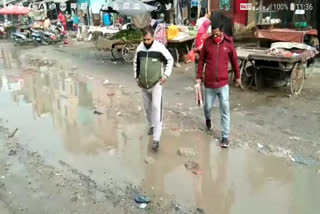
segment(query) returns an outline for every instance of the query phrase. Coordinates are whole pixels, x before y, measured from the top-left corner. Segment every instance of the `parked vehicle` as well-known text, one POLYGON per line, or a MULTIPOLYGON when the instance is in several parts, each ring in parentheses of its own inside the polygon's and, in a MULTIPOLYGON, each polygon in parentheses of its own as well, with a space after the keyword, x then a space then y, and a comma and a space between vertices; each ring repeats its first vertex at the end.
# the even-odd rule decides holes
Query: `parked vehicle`
POLYGON ((50 26, 50 31, 47 31, 43 32, 42 44, 47 45, 51 44, 55 44, 59 42, 62 42, 67 43, 66 38, 67 40, 67 34, 62 25, 59 21, 57 24, 53 25, 50 26))
POLYGON ((35 45, 40 45, 42 42, 43 34, 44 36, 43 32, 32 29, 34 28, 28 27, 25 32, 13 32, 11 35, 11 37, 15 46, 20 46, 24 44, 27 44, 32 43, 35 45))

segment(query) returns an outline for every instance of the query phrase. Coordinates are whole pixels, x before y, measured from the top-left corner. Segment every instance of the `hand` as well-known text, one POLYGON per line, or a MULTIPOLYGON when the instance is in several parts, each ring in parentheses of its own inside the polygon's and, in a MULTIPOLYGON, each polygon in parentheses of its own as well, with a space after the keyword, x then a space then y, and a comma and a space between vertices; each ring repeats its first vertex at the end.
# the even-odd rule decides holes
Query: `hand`
POLYGON ((166 82, 167 78, 164 76, 160 79, 159 83, 160 81, 160 85, 162 85, 166 82))
POLYGON ((201 79, 197 79, 196 82, 197 84, 201 84, 201 79))
POLYGON ((240 79, 236 79, 236 84, 235 85, 236 87, 240 87, 241 83, 241 79, 239 78, 240 79))
POLYGON ((200 57, 198 52, 195 52, 195 60, 199 60, 200 57))

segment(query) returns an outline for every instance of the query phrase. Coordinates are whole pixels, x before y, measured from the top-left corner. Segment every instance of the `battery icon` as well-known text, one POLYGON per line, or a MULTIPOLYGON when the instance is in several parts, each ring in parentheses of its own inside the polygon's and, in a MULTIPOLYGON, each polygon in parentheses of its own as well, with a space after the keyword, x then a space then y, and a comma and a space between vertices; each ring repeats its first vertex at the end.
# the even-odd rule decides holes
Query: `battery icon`
POLYGON ((295 4, 293 3, 290 4, 290 9, 291 11, 295 11, 295 4))

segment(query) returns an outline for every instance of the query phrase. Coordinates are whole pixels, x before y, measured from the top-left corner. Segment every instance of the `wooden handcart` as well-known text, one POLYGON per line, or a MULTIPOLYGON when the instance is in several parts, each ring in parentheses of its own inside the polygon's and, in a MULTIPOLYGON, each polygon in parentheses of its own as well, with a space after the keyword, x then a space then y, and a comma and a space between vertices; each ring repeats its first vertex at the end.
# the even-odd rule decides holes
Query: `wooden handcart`
POLYGON ((313 69, 315 62, 315 54, 308 50, 301 51, 299 54, 294 55, 290 57, 279 56, 275 56, 267 54, 267 49, 255 48, 237 48, 238 60, 240 68, 241 76, 241 88, 245 90, 251 87, 255 83, 256 88, 260 89, 264 87, 264 83, 266 78, 278 79, 285 81, 290 84, 291 95, 297 95, 301 92, 304 83, 304 79, 311 77, 313 69))
POLYGON ((141 41, 139 40, 127 40, 129 41, 123 40, 112 40, 107 38, 99 37, 95 42, 95 46, 96 50, 101 51, 110 51, 112 56, 114 60, 118 60, 123 59, 124 61, 129 63, 133 61, 135 53, 135 51, 137 47, 141 41))

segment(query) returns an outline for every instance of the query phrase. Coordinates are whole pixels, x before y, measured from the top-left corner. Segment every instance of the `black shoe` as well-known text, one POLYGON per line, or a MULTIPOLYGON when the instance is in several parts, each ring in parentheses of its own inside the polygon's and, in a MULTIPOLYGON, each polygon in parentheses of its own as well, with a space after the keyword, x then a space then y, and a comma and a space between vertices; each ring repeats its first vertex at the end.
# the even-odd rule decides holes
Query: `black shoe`
POLYGON ((148 132, 148 135, 153 135, 154 131, 154 129, 155 128, 151 127, 148 132))
POLYGON ((159 141, 153 141, 152 149, 155 151, 157 151, 159 147, 159 141))
POLYGON ((221 147, 224 148, 229 148, 229 140, 226 138, 222 138, 222 140, 220 144, 221 147))
POLYGON ((206 125, 208 130, 210 131, 212 128, 212 124, 211 120, 206 120, 206 125))

